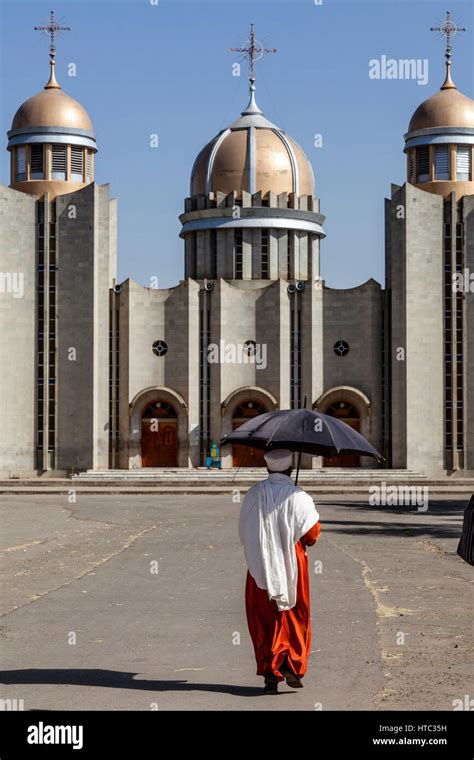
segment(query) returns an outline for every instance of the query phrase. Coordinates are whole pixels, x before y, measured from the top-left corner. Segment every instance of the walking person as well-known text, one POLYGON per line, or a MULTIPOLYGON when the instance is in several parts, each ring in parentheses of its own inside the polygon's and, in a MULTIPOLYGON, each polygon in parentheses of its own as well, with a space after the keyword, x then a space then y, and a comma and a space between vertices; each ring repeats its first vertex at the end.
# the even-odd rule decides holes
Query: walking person
POLYGON ((277 694, 278 683, 284 680, 292 688, 303 688, 302 679, 307 669, 311 638, 308 560, 305 547, 315 543, 320 533, 319 515, 312 498, 293 483, 290 477, 292 470, 292 451, 277 448, 264 454, 269 477, 248 490, 242 506, 239 523, 239 536, 244 549, 248 569, 245 592, 247 621, 254 648, 258 674, 265 679, 264 693, 277 694))

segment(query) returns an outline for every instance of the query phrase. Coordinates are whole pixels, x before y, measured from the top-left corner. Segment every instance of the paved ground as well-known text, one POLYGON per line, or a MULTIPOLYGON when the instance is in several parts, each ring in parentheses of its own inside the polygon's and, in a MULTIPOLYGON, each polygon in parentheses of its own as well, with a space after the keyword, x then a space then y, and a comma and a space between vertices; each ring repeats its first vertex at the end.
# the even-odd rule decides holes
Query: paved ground
POLYGON ((465 501, 432 503, 427 512, 372 507, 356 501, 319 501, 323 529, 320 541, 308 550, 312 589, 313 644, 305 688, 297 693, 283 686, 279 697, 262 696, 246 625, 243 593, 246 568, 237 535, 238 506, 230 497, 80 496, 75 504, 60 496, 10 496, 0 496, 2 563, 3 572, 0 629, 2 698, 24 699, 24 709, 261 709, 415 709, 452 709, 452 701, 473 693, 471 635, 473 571, 455 555, 465 501), (322 561, 322 573, 314 573, 316 561, 322 561), (153 562, 158 561, 158 573, 151 572, 153 562))

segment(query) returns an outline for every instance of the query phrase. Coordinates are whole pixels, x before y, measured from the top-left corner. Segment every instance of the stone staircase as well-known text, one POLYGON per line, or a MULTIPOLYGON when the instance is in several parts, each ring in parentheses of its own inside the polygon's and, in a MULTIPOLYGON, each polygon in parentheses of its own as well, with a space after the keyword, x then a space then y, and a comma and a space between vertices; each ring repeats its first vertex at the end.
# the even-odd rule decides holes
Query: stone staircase
MULTIPOLYGON (((72 480, 81 482, 101 480, 123 482, 133 482, 137 481, 161 483, 211 483, 220 484, 237 481, 242 482, 257 482, 267 475, 265 468, 227 468, 222 470, 200 467, 195 469, 189 468, 153 468, 122 470, 88 470, 72 476, 72 480)), ((397 481, 425 480, 426 476, 416 471, 401 469, 384 470, 380 469, 342 468, 322 468, 309 470, 300 470, 299 477, 299 482, 338 482, 342 481, 359 482, 374 482, 374 480, 397 481)))
MULTIPOLYGON (((0 479, 0 493, 66 494, 72 490, 78 493, 99 494, 167 494, 171 495, 198 494, 226 494, 238 489, 243 491, 266 476, 265 468, 230 468, 222 470, 201 468, 148 468, 127 470, 90 470, 64 478, 40 477, 33 479, 0 479)), ((367 500, 370 486, 426 486, 430 497, 435 496, 448 498, 468 498, 474 491, 474 478, 461 478, 445 477, 431 478, 420 472, 402 469, 320 468, 322 469, 300 470, 299 483, 305 490, 318 495, 354 495, 367 500)))

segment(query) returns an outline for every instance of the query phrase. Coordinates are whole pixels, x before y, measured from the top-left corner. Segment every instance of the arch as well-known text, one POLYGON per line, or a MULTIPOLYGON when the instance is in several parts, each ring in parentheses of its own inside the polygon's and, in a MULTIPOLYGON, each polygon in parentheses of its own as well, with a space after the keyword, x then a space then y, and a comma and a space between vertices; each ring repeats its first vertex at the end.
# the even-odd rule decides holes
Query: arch
POLYGON ((177 414, 173 405, 161 399, 157 402, 150 402, 144 406, 141 419, 177 419, 177 414))
POLYGON ((359 412, 361 418, 365 414, 370 418, 372 405, 368 396, 363 392, 355 387, 346 385, 334 386, 323 393, 319 397, 313 404, 313 409, 317 409, 324 413, 329 406, 336 401, 341 400, 345 400, 354 405, 359 412))
MULTIPOLYGON (((371 417, 372 405, 368 396, 362 391, 352 386, 340 385, 331 388, 324 392, 313 404, 313 408, 323 413, 327 413, 344 421, 367 438, 370 438, 371 428, 371 417)), ((360 466, 360 457, 356 455, 342 455, 331 460, 324 459, 324 466, 356 467, 360 466)))
MULTIPOLYGON (((278 402, 275 396, 267 390, 257 386, 243 386, 230 393, 221 405, 223 420, 231 418, 236 407, 241 403, 247 400, 251 397, 265 406, 269 407, 269 412, 278 409, 278 402)), ((223 429, 223 436, 231 429, 223 429)))
POLYGON ((326 413, 336 417, 345 421, 348 420, 360 420, 359 410, 354 405, 347 401, 338 400, 334 402, 326 409, 326 413))
MULTIPOLYGON (((186 467, 188 463, 188 407, 183 397, 173 389, 163 386, 152 386, 142 390, 134 396, 129 406, 130 412, 129 449, 129 468, 139 468, 143 466, 142 459, 142 416, 151 403, 161 401, 169 405, 175 414, 177 443, 177 466, 186 467)), ((173 418, 171 412, 167 419, 173 418)))
MULTIPOLYGON (((278 402, 274 395, 262 388, 255 386, 246 386, 233 391, 222 404, 222 434, 224 435, 232 431, 240 420, 235 417, 236 413, 242 410, 242 405, 250 403, 258 405, 259 409, 266 411, 273 411, 278 409, 278 402)), ((229 446, 225 455, 225 464, 231 467, 234 463, 234 458, 240 452, 244 458, 243 466, 265 466, 260 455, 256 453, 249 458, 254 461, 248 462, 243 451, 239 451, 244 447, 231 447, 229 446)))
POLYGON ((257 385, 243 385, 243 386, 232 392, 227 396, 226 400, 222 402, 222 409, 225 410, 231 405, 237 406, 244 401, 246 396, 251 395, 255 396, 256 400, 260 400, 264 404, 269 404, 275 408, 273 409, 278 409, 278 402, 273 394, 257 385))
POLYGON ((253 399, 251 400, 242 402, 236 407, 234 411, 233 420, 238 419, 244 421, 264 413, 268 411, 266 407, 259 402, 253 399))

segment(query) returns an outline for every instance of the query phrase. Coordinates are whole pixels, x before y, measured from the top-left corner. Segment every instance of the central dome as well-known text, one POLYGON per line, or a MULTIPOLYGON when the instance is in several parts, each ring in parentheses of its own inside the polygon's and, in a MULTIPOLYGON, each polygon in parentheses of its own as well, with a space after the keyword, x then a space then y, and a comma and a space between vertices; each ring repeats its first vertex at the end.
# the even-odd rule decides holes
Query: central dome
POLYGON ((243 191, 251 193, 261 192, 263 197, 268 191, 278 194, 285 192, 300 195, 314 195, 314 180, 311 164, 300 146, 281 129, 266 119, 256 104, 252 85, 250 102, 239 118, 216 136, 201 150, 197 157, 192 170, 190 191, 192 196, 212 192, 220 192, 227 194, 234 192, 239 194, 243 191))

